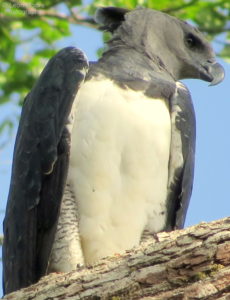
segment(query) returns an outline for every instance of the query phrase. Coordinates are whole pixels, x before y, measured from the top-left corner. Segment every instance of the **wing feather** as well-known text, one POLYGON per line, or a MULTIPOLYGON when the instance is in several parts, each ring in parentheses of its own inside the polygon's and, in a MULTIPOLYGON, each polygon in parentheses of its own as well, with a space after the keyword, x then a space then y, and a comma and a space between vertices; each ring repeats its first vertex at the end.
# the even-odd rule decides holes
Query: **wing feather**
POLYGON ((171 147, 170 152, 169 170, 168 193, 168 198, 167 202, 168 208, 168 215, 166 229, 170 230, 183 228, 188 207, 192 191, 194 172, 195 139, 196 131, 196 127, 195 114, 190 94, 187 88, 181 83, 177 85, 177 91, 171 99, 170 106, 172 125, 171 147))
POLYGON ((47 64, 36 84, 25 100, 23 107, 15 145, 12 172, 11 182, 4 222, 3 267, 3 283, 4 293, 8 293, 36 282, 41 276, 45 274, 53 240, 61 201, 65 185, 68 168, 70 141, 70 134, 68 130, 68 125, 71 108, 79 87, 84 79, 88 66, 87 59, 81 51, 72 47, 67 47, 56 54, 47 64))

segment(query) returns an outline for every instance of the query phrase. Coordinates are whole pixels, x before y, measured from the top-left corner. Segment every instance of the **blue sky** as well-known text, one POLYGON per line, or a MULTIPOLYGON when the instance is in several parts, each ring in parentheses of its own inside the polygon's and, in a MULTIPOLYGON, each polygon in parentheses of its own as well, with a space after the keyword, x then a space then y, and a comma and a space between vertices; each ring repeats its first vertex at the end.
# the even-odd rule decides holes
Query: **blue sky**
MULTIPOLYGON (((184 81, 188 87, 192 96, 196 114, 197 124, 197 136, 196 159, 195 176, 193 192, 186 220, 186 227, 204 221, 210 221, 229 216, 230 212, 229 190, 230 144, 229 132, 230 126, 230 92, 230 65, 219 59, 217 60, 224 66, 226 74, 225 81, 217 86, 209 87, 207 82, 203 82, 198 80, 188 80, 184 81)), ((58 43, 58 48, 62 48, 70 45, 81 48, 86 54, 91 61, 96 59, 96 51, 102 44, 101 33, 91 29, 84 28, 80 26, 72 26, 73 34, 71 38, 66 38, 58 43)), ((15 133, 14 134, 5 148, 0 150, 0 174, 1 190, 0 213, 0 222, 2 223, 7 198, 11 167, 12 155, 15 133)), ((0 122, 8 115, 15 115, 19 114, 19 108, 13 103, 1 106, 0 113, 0 122)), ((26 48, 22 51, 30 51, 30 48, 26 48)), ((214 45, 215 49, 219 48, 219 45, 214 45)), ((0 295, 2 294, 0 287, 0 295)), ((1 234, 3 229, 0 229, 1 234)), ((4 139, 3 137, 0 142, 4 139)))

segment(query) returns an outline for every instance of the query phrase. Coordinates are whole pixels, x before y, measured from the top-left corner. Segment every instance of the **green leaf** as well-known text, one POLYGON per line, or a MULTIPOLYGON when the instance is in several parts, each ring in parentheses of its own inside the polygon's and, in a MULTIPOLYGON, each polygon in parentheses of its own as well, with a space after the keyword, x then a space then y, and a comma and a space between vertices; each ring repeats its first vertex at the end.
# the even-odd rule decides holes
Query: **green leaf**
POLYGON ((227 46, 226 44, 220 54, 220 56, 224 59, 229 63, 230 63, 230 44, 227 44, 227 46))

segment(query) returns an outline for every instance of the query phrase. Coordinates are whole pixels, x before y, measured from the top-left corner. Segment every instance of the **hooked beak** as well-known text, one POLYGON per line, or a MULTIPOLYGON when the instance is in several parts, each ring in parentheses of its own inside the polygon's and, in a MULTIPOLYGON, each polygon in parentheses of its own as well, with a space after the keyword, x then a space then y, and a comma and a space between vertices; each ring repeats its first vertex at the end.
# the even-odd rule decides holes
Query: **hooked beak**
POLYGON ((217 85, 218 84, 224 80, 225 74, 223 67, 218 63, 217 62, 212 60, 208 60, 202 67, 202 68, 200 71, 200 78, 206 81, 211 82, 209 86, 217 85))

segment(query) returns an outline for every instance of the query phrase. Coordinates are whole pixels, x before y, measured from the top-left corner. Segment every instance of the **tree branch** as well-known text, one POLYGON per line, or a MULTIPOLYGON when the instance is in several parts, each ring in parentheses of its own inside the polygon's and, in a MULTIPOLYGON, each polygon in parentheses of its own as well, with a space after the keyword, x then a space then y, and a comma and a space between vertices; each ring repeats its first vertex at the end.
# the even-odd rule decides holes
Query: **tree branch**
POLYGON ((179 6, 168 8, 164 10, 161 10, 166 13, 170 13, 181 10, 182 9, 186 8, 193 5, 197 2, 199 1, 197 0, 191 0, 191 1, 179 6))
POLYGON ((12 8, 17 9, 28 15, 32 15, 36 14, 37 10, 37 8, 41 7, 39 6, 41 5, 36 4, 30 5, 26 3, 21 2, 14 0, 4 0, 4 2, 10 4, 12 8))
POLYGON ((41 9, 39 5, 36 5, 32 6, 25 3, 14 0, 5 0, 5 2, 10 4, 15 8, 23 12, 25 14, 21 17, 17 16, 5 16, 2 14, 0 14, 0 18, 3 20, 7 20, 8 22, 13 21, 22 21, 26 19, 30 19, 39 18, 44 20, 44 18, 52 18, 56 19, 65 20, 73 24, 83 25, 92 28, 98 28, 98 26, 94 20, 93 18, 82 17, 76 13, 71 12, 71 15, 64 14, 54 10, 47 10, 41 9))
POLYGON ((84 268, 80 268, 76 271, 65 274, 51 274, 43 278, 37 284, 8 295, 4 299, 40 300, 45 299, 108 299, 130 300, 141 299, 145 300, 180 299, 216 299, 227 300, 230 295, 230 217, 225 219, 209 223, 203 223, 183 230, 167 233, 165 232, 157 234, 155 242, 153 236, 148 236, 146 240, 138 247, 130 251, 121 256, 117 255, 100 261, 99 263, 92 267, 84 268))
POLYGON ((226 32, 230 32, 230 28, 229 27, 223 28, 217 27, 219 28, 212 28, 200 27, 198 26, 199 31, 204 32, 210 34, 214 34, 214 35, 226 32))

